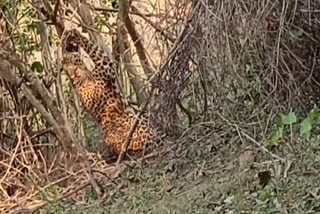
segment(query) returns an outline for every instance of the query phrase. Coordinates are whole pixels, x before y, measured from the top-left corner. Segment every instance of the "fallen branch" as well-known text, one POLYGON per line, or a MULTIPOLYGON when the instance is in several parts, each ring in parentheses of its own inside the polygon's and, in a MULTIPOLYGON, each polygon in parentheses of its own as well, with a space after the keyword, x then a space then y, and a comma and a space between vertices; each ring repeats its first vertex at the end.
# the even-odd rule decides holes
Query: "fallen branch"
MULTIPOLYGON (((122 148, 117 160, 116 165, 116 169, 119 169, 119 165, 122 160, 123 160, 124 156, 125 155, 129 145, 130 145, 131 139, 134 132, 135 131, 138 124, 140 118, 144 111, 151 99, 152 95, 152 92, 151 94, 146 101, 147 102, 144 102, 139 113, 137 115, 132 125, 131 126, 130 130, 124 143, 122 146, 122 148)), ((153 90, 152 91, 153 93, 153 90)))

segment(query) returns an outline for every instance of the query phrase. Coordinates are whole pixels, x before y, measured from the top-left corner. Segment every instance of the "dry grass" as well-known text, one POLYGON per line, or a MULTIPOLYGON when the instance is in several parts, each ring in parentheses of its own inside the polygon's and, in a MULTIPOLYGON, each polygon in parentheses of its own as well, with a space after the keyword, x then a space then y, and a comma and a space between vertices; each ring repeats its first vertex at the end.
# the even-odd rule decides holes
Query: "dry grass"
MULTIPOLYGON (((54 145, 33 145, 25 141, 20 141, 12 151, 2 151, 4 155, 1 161, 1 194, 0 213, 18 213, 23 210, 27 210, 33 212, 46 205, 66 198, 75 199, 74 196, 90 184, 87 173, 87 169, 83 163, 83 158, 80 154, 73 155, 67 154, 62 151, 57 152, 54 145), (57 153, 52 154, 48 157, 48 149, 57 153)), ((111 176, 115 174, 115 166, 107 164, 98 154, 88 153, 89 158, 95 179, 100 182, 111 183, 111 176)))

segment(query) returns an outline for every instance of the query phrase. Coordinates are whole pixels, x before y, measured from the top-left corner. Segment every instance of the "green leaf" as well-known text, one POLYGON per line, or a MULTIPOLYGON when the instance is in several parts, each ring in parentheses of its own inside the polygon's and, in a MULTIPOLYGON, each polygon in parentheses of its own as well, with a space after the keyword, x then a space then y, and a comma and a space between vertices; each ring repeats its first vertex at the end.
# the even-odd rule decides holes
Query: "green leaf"
POLYGON ((272 134, 270 140, 270 144, 274 146, 279 146, 279 141, 282 139, 283 135, 283 127, 278 127, 272 134))
POLYGON ((31 69, 35 72, 39 73, 39 74, 43 72, 44 69, 42 64, 38 61, 34 61, 36 62, 33 62, 32 66, 31 64, 31 69))
POLYGON ((300 127, 300 136, 306 138, 308 140, 311 134, 312 128, 317 121, 318 121, 319 117, 319 112, 317 107, 315 106, 309 113, 308 117, 301 122, 300 127))
POLYGON ((310 119, 310 121, 312 125, 317 122, 317 121, 319 117, 319 112, 317 107, 315 106, 310 112, 308 116, 310 119))
POLYGON ((258 193, 258 198, 262 201, 267 201, 271 199, 273 195, 273 191, 271 187, 267 185, 264 189, 260 190, 256 193, 258 193))
POLYGON ((300 125, 300 136, 302 137, 306 137, 304 138, 309 139, 310 135, 311 135, 312 123, 309 117, 308 117, 302 121, 300 125))
POLYGON ((290 31, 291 39, 294 41, 300 40, 303 35, 303 33, 304 33, 302 29, 301 28, 299 29, 293 29, 290 31))
POLYGON ((297 118, 294 112, 289 112, 289 114, 287 115, 281 115, 281 119, 283 123, 283 124, 287 125, 291 125, 297 122, 297 118))

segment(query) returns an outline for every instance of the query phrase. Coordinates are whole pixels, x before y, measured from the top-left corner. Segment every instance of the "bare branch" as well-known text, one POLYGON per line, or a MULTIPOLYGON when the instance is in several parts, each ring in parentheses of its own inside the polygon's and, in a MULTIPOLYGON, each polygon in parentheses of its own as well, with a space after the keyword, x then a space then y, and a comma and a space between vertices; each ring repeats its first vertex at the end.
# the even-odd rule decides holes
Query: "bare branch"
MULTIPOLYGON (((18 56, 13 53, 4 50, 0 50, 0 59, 7 61, 12 65, 16 67, 23 73, 30 83, 30 87, 28 87, 18 78, 12 73, 8 75, 13 83, 17 83, 22 82, 21 86, 24 92, 28 98, 30 102, 44 117, 54 129, 57 136, 65 149, 70 151, 74 140, 73 136, 65 132, 65 120, 57 106, 55 100, 51 96, 47 89, 40 81, 36 75, 20 60, 18 56), (45 105, 45 107, 36 97, 40 96, 45 105), (52 117, 46 109, 47 107, 52 114, 52 117), (58 120, 62 124, 57 123, 58 120)), ((9 68, 9 70, 5 72, 12 72, 9 68)))
POLYGON ((171 34, 165 31, 166 30, 162 28, 155 23, 150 20, 149 20, 147 16, 141 12, 140 11, 139 9, 134 6, 132 6, 132 10, 136 13, 133 13, 139 16, 144 20, 158 32, 162 33, 160 34, 162 35, 171 42, 174 43, 175 39, 171 34))
POLYGON ((81 18, 83 22, 83 26, 86 27, 86 26, 90 27, 90 31, 88 31, 91 40, 96 41, 97 45, 102 48, 108 54, 111 59, 112 57, 111 52, 107 45, 105 43, 101 34, 97 31, 91 29, 96 29, 95 26, 91 13, 91 9, 89 5, 90 4, 87 4, 85 0, 81 1, 79 5, 79 1, 75 0, 71 0, 70 2, 72 6, 77 12, 81 18))
POLYGON ((122 20, 118 20, 118 31, 117 36, 119 41, 119 45, 120 55, 124 64, 125 69, 128 71, 129 79, 133 87, 137 97, 138 106, 139 105, 145 100, 146 96, 143 84, 140 78, 137 70, 135 66, 131 65, 133 64, 132 53, 131 55, 130 45, 128 39, 128 33, 125 27, 121 21, 122 20))
POLYGON ((135 131, 139 121, 142 115, 145 110, 145 109, 149 103, 151 99, 151 96, 149 96, 149 97, 143 104, 140 111, 139 112, 136 116, 136 117, 132 125, 131 126, 130 130, 125 141, 122 146, 122 148, 117 160, 116 164, 116 168, 119 169, 120 163, 123 160, 124 156, 125 155, 129 145, 130 145, 131 139, 134 132, 135 131))
MULTIPOLYGON (((64 24, 61 19, 61 18, 57 16, 58 11, 60 6, 60 0, 57 0, 55 5, 54 9, 52 9, 48 0, 43 0, 43 4, 45 8, 45 13, 41 13, 49 20, 50 20, 55 27, 58 34, 61 37, 65 27, 64 28, 64 24)), ((39 8, 38 9, 39 11, 39 8)))
POLYGON ((128 1, 126 0, 120 0, 119 3, 119 11, 121 19, 125 25, 133 41, 136 48, 137 54, 139 58, 141 64, 144 70, 144 71, 148 77, 149 78, 155 73, 150 65, 146 54, 145 49, 141 41, 141 38, 135 28, 129 16, 129 8, 128 1))

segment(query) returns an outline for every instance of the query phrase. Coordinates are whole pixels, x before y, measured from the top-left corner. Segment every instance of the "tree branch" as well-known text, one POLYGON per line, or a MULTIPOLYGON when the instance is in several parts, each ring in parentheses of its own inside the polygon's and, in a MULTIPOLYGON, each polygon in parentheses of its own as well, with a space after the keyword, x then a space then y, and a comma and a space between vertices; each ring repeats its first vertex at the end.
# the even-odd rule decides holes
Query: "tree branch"
POLYGON ((119 0, 119 10, 120 16, 126 27, 133 41, 141 64, 143 68, 146 75, 147 75, 148 79, 152 76, 153 73, 155 73, 150 65, 144 48, 140 38, 141 38, 138 34, 129 16, 129 8, 128 1, 126 0, 119 0))
POLYGON ((3 70, 0 74, 3 78, 10 77, 10 81, 18 86, 19 83, 21 83, 21 87, 26 96, 30 102, 44 117, 47 121, 54 129, 57 136, 63 147, 67 151, 71 151, 72 145, 74 141, 74 137, 70 133, 66 132, 65 121, 63 116, 59 110, 54 99, 53 99, 48 91, 40 81, 36 75, 22 62, 16 54, 4 50, 0 50, 0 59, 9 62, 13 66, 17 67, 25 76, 30 82, 30 86, 26 86, 22 79, 17 77, 16 76, 11 69, 7 70, 3 70), (37 99, 38 95, 44 103, 42 103, 37 99), (52 114, 52 117, 50 114, 45 108, 49 109, 52 114), (7 72, 7 77, 3 73, 7 72), (57 123, 58 120, 61 124, 57 123))
POLYGON ((60 6, 60 0, 57 0, 55 5, 54 9, 52 9, 48 0, 43 0, 43 4, 45 8, 45 12, 47 13, 41 13, 49 20, 50 20, 55 27, 57 32, 60 38, 62 35, 65 27, 60 17, 57 16, 58 11, 60 6))
MULTIPOLYGON (((78 3, 80 2, 76 0, 70 0, 70 3, 72 6, 77 12, 81 18, 84 24, 84 26, 88 26, 94 29, 96 29, 91 13, 90 14, 91 9, 88 3, 84 0, 81 1, 79 5, 78 3)), ((102 48, 108 55, 111 59, 112 57, 111 52, 110 50, 105 43, 102 36, 101 35, 98 31, 90 30, 88 32, 91 40, 96 41, 98 46, 102 48)))
POLYGON ((134 6, 132 6, 132 10, 134 13, 135 14, 139 16, 143 19, 158 32, 162 35, 172 43, 174 43, 175 39, 173 35, 167 32, 166 31, 166 30, 162 28, 156 23, 155 23, 148 19, 146 15, 141 12, 140 11, 139 9, 134 6))
POLYGON ((133 87, 137 97, 138 106, 139 105, 146 99, 146 94, 144 90, 143 84, 140 78, 139 77, 138 72, 135 66, 131 65, 133 64, 132 56, 128 39, 128 33, 120 18, 117 24, 118 24, 117 35, 119 41, 119 45, 120 55, 124 64, 124 66, 128 73, 129 77, 129 79, 133 87))

